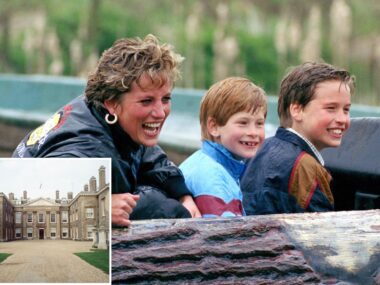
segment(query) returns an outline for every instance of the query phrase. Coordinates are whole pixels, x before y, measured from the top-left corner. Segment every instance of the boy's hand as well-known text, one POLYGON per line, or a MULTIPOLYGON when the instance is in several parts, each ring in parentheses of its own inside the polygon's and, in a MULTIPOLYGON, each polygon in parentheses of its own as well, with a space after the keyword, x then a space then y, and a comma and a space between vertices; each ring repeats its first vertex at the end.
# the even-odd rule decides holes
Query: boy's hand
POLYGON ((114 224, 120 226, 124 226, 128 227, 129 226, 131 222, 130 223, 129 217, 133 209, 136 205, 136 201, 138 201, 139 197, 139 195, 133 195, 129 193, 124 193, 126 194, 112 194, 112 224, 114 224))
POLYGON ((182 197, 181 196, 180 201, 185 208, 189 211, 192 217, 193 218, 197 218, 202 217, 200 212, 195 203, 191 195, 186 195, 182 197))

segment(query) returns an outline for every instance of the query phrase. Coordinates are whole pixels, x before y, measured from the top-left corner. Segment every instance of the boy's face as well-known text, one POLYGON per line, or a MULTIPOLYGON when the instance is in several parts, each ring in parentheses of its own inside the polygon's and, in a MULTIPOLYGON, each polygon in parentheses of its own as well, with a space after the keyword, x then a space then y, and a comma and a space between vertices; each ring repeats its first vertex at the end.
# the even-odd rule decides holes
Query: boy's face
POLYGON ((319 150, 321 150, 326 147, 335 147, 340 145, 344 132, 349 128, 350 122, 349 113, 351 102, 351 97, 349 87, 339 81, 333 80, 319 83, 315 90, 314 98, 303 108, 296 104, 291 104, 290 111, 292 116, 293 122, 292 128, 307 139, 319 150))
POLYGON ((254 156, 261 145, 265 137, 265 130, 264 126, 265 122, 264 110, 261 108, 253 114, 249 112, 239 112, 232 115, 224 126, 215 126, 214 132, 211 134, 215 137, 215 141, 223 145, 238 158, 250 158, 254 156))

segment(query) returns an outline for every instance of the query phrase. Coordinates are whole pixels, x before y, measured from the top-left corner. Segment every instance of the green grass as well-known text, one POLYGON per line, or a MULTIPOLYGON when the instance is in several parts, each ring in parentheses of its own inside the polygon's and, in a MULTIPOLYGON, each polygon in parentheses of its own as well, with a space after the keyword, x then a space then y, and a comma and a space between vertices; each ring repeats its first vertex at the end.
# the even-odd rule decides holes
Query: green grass
POLYGON ((109 250, 103 250, 95 249, 91 251, 93 252, 85 252, 73 253, 88 263, 100 269, 107 274, 109 274, 109 250))
POLYGON ((12 254, 6 253, 0 253, 0 263, 5 260, 5 259, 11 255, 12 254))

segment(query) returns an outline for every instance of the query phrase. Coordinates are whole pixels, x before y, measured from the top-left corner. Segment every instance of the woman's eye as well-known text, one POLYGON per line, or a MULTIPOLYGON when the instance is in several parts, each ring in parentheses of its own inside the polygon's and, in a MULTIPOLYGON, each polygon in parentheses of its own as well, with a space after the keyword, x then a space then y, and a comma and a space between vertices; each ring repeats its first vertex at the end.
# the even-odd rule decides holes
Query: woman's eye
POLYGON ((153 101, 150 99, 145 99, 143 100, 142 100, 139 102, 143 104, 141 105, 148 105, 153 101))

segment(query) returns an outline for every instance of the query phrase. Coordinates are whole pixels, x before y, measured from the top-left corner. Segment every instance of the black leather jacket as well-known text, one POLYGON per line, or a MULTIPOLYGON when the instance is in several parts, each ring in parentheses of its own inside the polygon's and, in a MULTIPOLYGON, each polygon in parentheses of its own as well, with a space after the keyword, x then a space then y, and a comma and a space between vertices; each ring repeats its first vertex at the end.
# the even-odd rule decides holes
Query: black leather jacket
POLYGON ((79 96, 61 109, 48 120, 45 124, 28 134, 20 143, 14 152, 12 157, 112 157, 112 193, 134 193, 139 185, 148 185, 153 186, 166 193, 168 197, 177 199, 190 193, 185 184, 181 171, 170 161, 159 146, 147 147, 137 144, 122 130, 118 124, 108 125, 104 120, 105 110, 99 110, 88 104, 84 96, 79 96))

